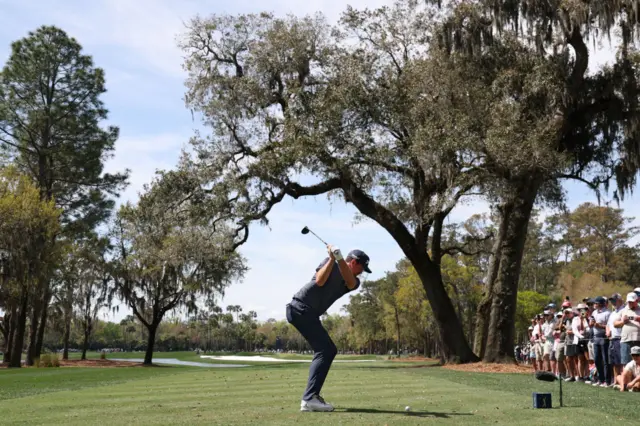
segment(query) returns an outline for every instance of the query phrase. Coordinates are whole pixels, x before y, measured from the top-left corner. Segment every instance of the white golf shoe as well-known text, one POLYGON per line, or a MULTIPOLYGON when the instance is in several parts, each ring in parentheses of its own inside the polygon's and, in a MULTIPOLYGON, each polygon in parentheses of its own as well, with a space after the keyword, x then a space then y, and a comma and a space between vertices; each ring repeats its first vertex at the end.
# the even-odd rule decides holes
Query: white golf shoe
POLYGON ((301 411, 310 412, 329 412, 334 411, 334 407, 330 404, 325 402, 323 398, 318 395, 314 395, 311 400, 307 401, 301 401, 301 411))

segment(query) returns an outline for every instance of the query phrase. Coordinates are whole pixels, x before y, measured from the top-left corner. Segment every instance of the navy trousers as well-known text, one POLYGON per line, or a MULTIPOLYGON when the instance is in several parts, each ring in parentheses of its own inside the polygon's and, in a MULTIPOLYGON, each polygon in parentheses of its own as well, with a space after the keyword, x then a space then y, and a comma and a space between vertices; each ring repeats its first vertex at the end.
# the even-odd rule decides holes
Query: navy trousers
POLYGON ((314 356, 310 368, 307 386, 303 395, 302 399, 306 401, 310 400, 315 395, 319 396, 324 383, 332 363, 337 353, 337 349, 334 343, 320 321, 320 317, 312 311, 309 307, 298 300, 294 299, 291 303, 286 305, 286 315, 288 322, 296 328, 306 340, 314 351, 314 356))
POLYGON ((601 383, 611 384, 611 367, 609 359, 609 340, 605 338, 600 338, 596 337, 594 340, 594 359, 598 375, 598 382, 601 383))

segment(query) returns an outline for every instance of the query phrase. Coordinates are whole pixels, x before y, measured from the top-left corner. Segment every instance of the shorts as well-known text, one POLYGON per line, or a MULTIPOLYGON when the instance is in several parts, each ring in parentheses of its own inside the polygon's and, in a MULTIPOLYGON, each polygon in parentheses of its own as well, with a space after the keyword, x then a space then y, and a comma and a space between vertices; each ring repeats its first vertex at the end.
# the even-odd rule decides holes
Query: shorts
POLYGON ((577 346, 577 355, 581 355, 589 353, 588 352, 588 341, 584 340, 580 340, 576 346, 577 346))
POLYGON ((620 346, 621 356, 621 365, 625 365, 632 361, 632 359, 630 353, 632 347, 636 346, 640 346, 640 341, 631 341, 629 342, 621 342, 620 346))
POLYGON ((543 346, 541 342, 536 342, 534 345, 534 350, 535 358, 539 360, 541 360, 543 357, 543 346))
POLYGON ((595 360, 594 344, 593 341, 590 340, 587 345, 588 351, 588 359, 591 360, 595 360))
POLYGON ((544 344, 543 353, 544 356, 552 356, 553 354, 553 348, 554 342, 548 341, 547 340, 544 344))
POLYGON ((567 357, 574 357, 578 355, 578 350, 577 345, 573 344, 567 344, 565 348, 565 352, 567 357))
POLYGON ((556 357, 558 362, 563 362, 566 356, 566 350, 567 348, 564 342, 562 343, 558 343, 557 346, 555 353, 556 353, 556 357))
POLYGON ((609 347, 609 359, 611 365, 622 365, 621 352, 621 345, 619 337, 618 339, 611 339, 609 347))

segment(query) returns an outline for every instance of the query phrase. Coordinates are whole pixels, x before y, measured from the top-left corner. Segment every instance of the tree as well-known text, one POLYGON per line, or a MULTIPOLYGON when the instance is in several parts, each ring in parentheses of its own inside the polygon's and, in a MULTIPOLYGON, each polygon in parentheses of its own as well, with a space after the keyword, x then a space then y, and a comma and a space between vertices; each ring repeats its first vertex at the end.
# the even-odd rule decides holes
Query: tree
POLYGON ((135 206, 130 203, 121 206, 112 228, 114 258, 111 273, 115 280, 115 290, 137 318, 149 330, 144 365, 151 365, 156 334, 159 325, 166 313, 180 306, 185 306, 190 313, 197 310, 196 300, 198 296, 219 293, 233 280, 242 277, 246 269, 243 258, 234 251, 233 233, 229 232, 222 222, 205 221, 190 215, 187 210, 178 206, 171 188, 162 185, 159 179, 148 186, 135 206))
POLYGON ((109 284, 111 280, 107 267, 106 255, 109 249, 109 243, 107 239, 94 236, 82 242, 75 254, 79 257, 77 264, 78 269, 77 286, 74 291, 77 313, 76 317, 80 319, 83 337, 81 360, 86 359, 86 353, 98 314, 104 308, 108 308, 111 303, 110 297, 113 293, 109 291, 109 284))
MULTIPOLYGON (((443 72, 438 63, 429 63, 423 53, 430 47, 425 36, 430 15, 409 0, 391 8, 360 12, 348 9, 337 32, 332 30, 319 15, 304 18, 276 19, 271 14, 193 18, 181 43, 186 55, 185 69, 189 72, 187 102, 212 128, 212 136, 193 138, 195 157, 183 157, 179 169, 191 178, 181 182, 184 192, 201 201, 201 213, 224 211, 236 220, 239 241, 246 240, 250 222, 265 219, 273 206, 288 196, 295 198, 325 194, 341 197, 389 232, 416 269, 433 308, 436 320, 452 359, 467 362, 476 360, 442 281, 439 262, 446 248, 440 246, 443 222, 455 205, 475 184, 474 155, 454 144, 459 135, 454 131, 449 110, 431 107, 443 92, 427 76, 443 72), (316 182, 303 186, 293 178, 303 173, 316 182)), ((459 109, 468 107, 460 97, 459 109)))
MULTIPOLYGON (((111 126, 104 129, 99 126, 108 114, 100 98, 105 93, 103 69, 94 67, 91 57, 83 54, 80 44, 57 27, 43 26, 11 45, 11 54, 0 75, 0 149, 5 159, 14 163, 24 173, 31 177, 39 190, 41 198, 46 201, 53 200, 62 211, 60 232, 71 235, 88 231, 107 218, 115 202, 109 197, 116 195, 125 185, 128 173, 116 174, 104 173, 104 162, 112 155, 118 135, 118 128, 111 126)), ((27 361, 31 363, 40 354, 48 305, 51 299, 50 277, 43 275, 34 291, 32 303, 31 332, 27 361)), ((59 233, 49 237, 55 240, 59 233)))
POLYGON ((583 203, 574 210, 569 216, 569 225, 565 237, 573 249, 571 262, 581 271, 600 275, 603 282, 621 279, 615 275, 624 268, 624 262, 620 250, 626 247, 627 242, 638 234, 640 227, 630 226, 635 218, 629 217, 624 217, 622 209, 618 209, 607 206, 597 206, 591 203, 583 203))
MULTIPOLYGON (((475 351, 484 352, 485 345, 490 350, 483 354, 486 361, 509 360, 513 357, 513 316, 527 226, 535 200, 562 201, 558 179, 578 179, 597 192, 615 176, 617 185, 613 198, 620 198, 634 185, 638 167, 637 152, 638 59, 633 50, 637 24, 635 2, 615 1, 566 2, 561 0, 517 1, 472 0, 463 2, 449 2, 440 42, 449 51, 466 56, 482 56, 498 44, 514 39, 534 56, 532 66, 518 69, 503 78, 500 86, 509 101, 492 111, 504 119, 499 136, 510 144, 491 171, 501 184, 494 193, 502 223, 494 263, 487 278, 484 303, 479 308, 478 321, 483 332, 475 351), (612 30, 621 32, 616 48, 620 52, 613 66, 599 69, 588 75, 590 55, 585 40, 600 41, 610 37, 612 30), (542 125, 535 131, 526 123, 532 120, 542 125), (546 67, 550 72, 540 73, 546 67)), ((441 6, 442 2, 429 0, 441 6)))
POLYGON ((21 362, 29 303, 35 296, 33 290, 40 278, 49 275, 58 261, 58 253, 55 248, 48 245, 51 241, 50 237, 59 231, 60 210, 55 207, 52 201, 41 200, 37 189, 26 176, 22 175, 14 168, 0 169, 0 245, 0 306, 6 313, 0 330, 3 335, 5 346, 3 350, 4 362, 8 362, 11 367, 21 367, 21 362))

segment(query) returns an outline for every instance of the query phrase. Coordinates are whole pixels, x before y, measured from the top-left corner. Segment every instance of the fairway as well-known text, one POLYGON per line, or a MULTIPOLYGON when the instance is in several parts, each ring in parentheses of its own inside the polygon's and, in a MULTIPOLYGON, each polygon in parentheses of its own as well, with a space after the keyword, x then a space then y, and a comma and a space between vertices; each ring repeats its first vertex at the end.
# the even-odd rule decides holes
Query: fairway
POLYGON ((633 424, 638 400, 638 394, 621 393, 577 384, 565 386, 565 409, 532 410, 532 391, 553 392, 554 406, 558 403, 557 385, 534 381, 530 375, 470 373, 453 371, 427 364, 379 361, 370 363, 334 364, 323 391, 326 399, 337 407, 334 413, 299 413, 300 394, 306 382, 308 364, 282 364, 254 365, 240 369, 172 367, 132 368, 76 368, 0 370, 0 410, 3 415, 2 423, 15 425, 54 424, 76 425, 105 423, 123 425, 212 424, 229 425, 252 424, 379 424, 524 425, 554 423, 570 424, 614 421, 618 424, 633 424), (403 412, 406 405, 411 406, 411 413, 403 412))

